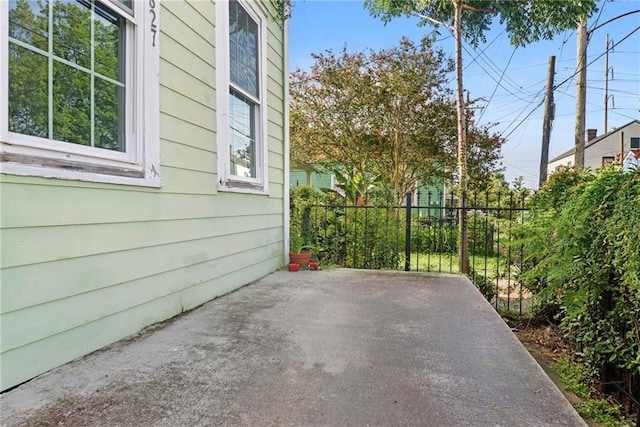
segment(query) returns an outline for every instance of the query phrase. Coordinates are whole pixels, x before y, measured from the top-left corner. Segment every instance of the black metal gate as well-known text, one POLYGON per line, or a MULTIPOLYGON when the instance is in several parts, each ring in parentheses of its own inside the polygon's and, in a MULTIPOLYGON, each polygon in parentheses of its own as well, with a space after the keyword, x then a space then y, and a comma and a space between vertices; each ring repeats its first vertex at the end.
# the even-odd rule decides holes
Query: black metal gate
POLYGON ((471 194, 466 208, 460 207, 454 194, 428 193, 421 200, 408 193, 404 205, 379 205, 366 203, 346 204, 314 205, 310 219, 314 235, 313 240, 314 251, 321 263, 361 269, 403 269, 407 271, 447 273, 459 273, 458 258, 458 220, 463 209, 467 216, 470 266, 470 278, 497 309, 522 312, 527 309, 530 297, 517 278, 522 269, 523 255, 522 246, 518 244, 514 231, 519 223, 525 221, 528 213, 524 196, 511 192, 506 194, 496 193, 471 194))

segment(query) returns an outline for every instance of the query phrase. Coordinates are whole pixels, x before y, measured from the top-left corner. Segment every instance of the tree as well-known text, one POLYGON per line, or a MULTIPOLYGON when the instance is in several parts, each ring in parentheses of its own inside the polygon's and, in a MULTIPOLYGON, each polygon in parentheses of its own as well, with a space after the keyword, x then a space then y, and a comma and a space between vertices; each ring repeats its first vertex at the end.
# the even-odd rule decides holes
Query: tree
MULTIPOLYGON (((316 61, 309 72, 298 69, 291 74, 291 151, 293 159, 339 169, 337 175, 357 184, 352 186, 361 198, 373 184, 398 201, 421 180, 426 181, 438 178, 450 178, 455 162, 455 111, 451 93, 445 86, 452 64, 441 50, 433 50, 431 39, 425 38, 417 45, 404 38, 397 47, 378 51, 348 53, 345 47, 339 56, 330 51, 314 56, 316 61)), ((471 120, 468 124, 473 129, 475 148, 474 155, 479 161, 475 172, 480 176, 489 174, 488 169, 496 164, 501 139, 489 133, 488 129, 477 129, 471 120)))
POLYGON ((461 214, 459 218, 459 262, 462 272, 469 273, 468 243, 466 217, 467 181, 467 139, 465 125, 466 121, 463 94, 462 57, 462 40, 463 36, 473 47, 486 40, 484 34, 489 28, 495 16, 499 16, 500 23, 505 24, 513 45, 520 46, 543 39, 549 39, 557 33, 569 28, 575 28, 580 20, 597 10, 596 0, 570 1, 544 0, 515 0, 511 1, 495 0, 365 0, 365 5, 373 16, 380 17, 385 23, 398 16, 418 16, 421 20, 420 25, 443 26, 451 30, 454 36, 456 57, 455 64, 457 85, 458 167, 461 214))

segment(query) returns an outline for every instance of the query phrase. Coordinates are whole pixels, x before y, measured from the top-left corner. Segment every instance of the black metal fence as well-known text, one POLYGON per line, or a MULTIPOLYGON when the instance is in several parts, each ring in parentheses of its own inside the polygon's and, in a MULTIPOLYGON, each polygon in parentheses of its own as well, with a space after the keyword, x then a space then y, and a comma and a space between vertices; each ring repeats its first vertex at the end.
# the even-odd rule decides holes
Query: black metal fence
MULTIPOLYGON (((517 226, 528 220, 529 212, 524 196, 510 192, 470 194, 465 208, 460 207, 456 196, 452 194, 428 193, 419 199, 408 193, 403 204, 394 205, 370 203, 364 200, 356 204, 339 203, 309 205, 304 216, 302 228, 312 246, 316 258, 324 265, 337 265, 349 268, 374 269, 393 269, 418 272, 459 273, 458 256, 458 220, 462 211, 466 213, 468 230, 470 279, 498 311, 522 314, 531 308, 532 296, 521 281, 520 275, 526 267, 524 250, 517 226)), ((636 392, 638 388, 637 379, 630 371, 619 372, 609 368, 602 374, 602 384, 608 392, 613 392, 629 413, 640 406, 636 392)), ((640 427, 640 411, 636 411, 636 425, 640 427)))
POLYGON ((312 206, 310 218, 316 255, 321 263, 337 265, 349 268, 376 269, 403 269, 407 271, 446 273, 459 273, 458 256, 458 219, 463 209, 467 216, 469 248, 470 278, 496 308, 501 310, 522 312, 529 307, 530 296, 518 279, 523 263, 523 249, 514 239, 513 227, 525 220, 528 210, 525 205, 525 198, 511 193, 504 194, 496 193, 472 194, 465 208, 460 207, 455 194, 427 193, 425 198, 415 200, 409 192, 403 205, 380 205, 364 203, 353 205, 342 203, 312 206))

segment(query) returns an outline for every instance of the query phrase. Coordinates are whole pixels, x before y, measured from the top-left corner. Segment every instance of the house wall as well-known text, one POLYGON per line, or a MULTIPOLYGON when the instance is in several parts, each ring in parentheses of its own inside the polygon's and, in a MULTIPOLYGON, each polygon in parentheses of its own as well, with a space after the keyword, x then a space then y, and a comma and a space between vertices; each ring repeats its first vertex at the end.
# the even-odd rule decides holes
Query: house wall
POLYGON ((548 164, 547 171, 548 175, 553 174, 557 168, 562 166, 571 167, 574 165, 574 154, 570 153, 563 157, 557 159, 553 161, 548 164))
POLYGON ((585 147, 585 166, 595 170, 602 166, 602 157, 615 157, 616 153, 621 153, 621 133, 624 133, 624 146, 623 153, 627 153, 630 149, 630 138, 640 136, 640 122, 632 122, 632 123, 616 132, 615 132, 599 141, 595 144, 585 147))
MULTIPOLYGON (((290 186, 295 187, 303 186, 308 185, 307 180, 307 172, 303 171, 290 171, 289 176, 290 176, 289 180, 290 186)), ((314 173, 309 173, 312 180, 312 184, 316 184, 313 179, 314 173)))
POLYGON ((8 175, 0 174, 1 214, 1 387, 2 391, 39 374, 173 316, 266 275, 284 265, 284 116, 284 30, 272 19, 268 28, 268 137, 269 195, 226 193, 217 191, 215 53, 215 4, 211 1, 166 1, 161 3, 160 62, 160 135, 162 189, 8 175))
POLYGON ((441 218, 443 215, 443 200, 446 196, 444 193, 444 184, 429 185, 420 183, 417 196, 419 199, 412 202, 420 206, 419 213, 419 217, 432 217, 441 218))
MULTIPOLYGON (((624 153, 626 153, 631 149, 630 142, 631 137, 640 137, 640 122, 634 121, 616 131, 611 132, 606 136, 594 143, 585 147, 585 166, 595 170, 601 167, 603 157, 615 157, 616 153, 620 153, 621 143, 620 144, 621 133, 624 133, 624 153)), ((551 174, 560 166, 574 166, 574 154, 571 152, 560 158, 553 161, 548 164, 548 173, 551 174)))
MULTIPOLYGON (((309 175, 311 179, 311 187, 318 189, 334 189, 333 180, 333 175, 329 173, 315 172, 310 172, 309 175)), ((291 170, 290 173, 290 186, 295 187, 306 185, 307 176, 307 172, 303 171, 295 171, 291 170)))

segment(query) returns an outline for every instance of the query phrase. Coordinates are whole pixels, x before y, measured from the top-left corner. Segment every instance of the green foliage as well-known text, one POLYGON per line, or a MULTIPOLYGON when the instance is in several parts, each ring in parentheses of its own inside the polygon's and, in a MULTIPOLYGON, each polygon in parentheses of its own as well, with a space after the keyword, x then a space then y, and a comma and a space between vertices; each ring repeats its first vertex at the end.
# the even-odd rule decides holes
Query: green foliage
POLYGON ((290 190, 290 238, 289 243, 291 252, 299 252, 304 248, 312 247, 314 242, 316 229, 312 221, 312 215, 313 207, 321 202, 323 198, 322 193, 315 189, 309 186, 300 186, 290 190))
MULTIPOLYGON (((475 47, 486 41, 485 34, 489 29, 495 17, 499 17, 500 23, 505 25, 514 45, 521 46, 543 39, 549 39, 566 29, 573 29, 577 27, 578 20, 581 16, 588 17, 598 9, 595 0, 583 1, 532 0, 524 1, 476 0, 463 0, 462 5, 462 21, 461 28, 463 37, 475 47)), ((453 26, 454 1, 429 0, 420 1, 392 0, 365 0, 364 4, 373 16, 380 17, 385 23, 395 17, 417 15, 422 18, 421 24, 453 26)))
POLYGON ((603 426, 608 427, 620 427, 627 426, 629 424, 618 421, 620 417, 620 411, 618 407, 605 399, 590 399, 576 406, 576 409, 580 415, 586 418, 591 419, 603 426))
POLYGON ((412 229, 411 241, 412 251, 420 253, 456 253, 457 249, 457 243, 458 235, 456 226, 453 222, 434 221, 432 222, 423 224, 416 222, 412 229))
MULTIPOLYGON (((396 269, 400 261, 399 253, 404 249, 404 215, 401 209, 380 205, 361 206, 347 205, 345 199, 330 191, 322 193, 309 187, 299 187, 291 192, 291 230, 298 230, 305 246, 313 246, 319 260, 325 264, 331 264, 349 267, 363 268, 396 269)), ((290 239, 290 245, 294 244, 294 235, 290 239)))
POLYGON ((624 425, 620 421, 620 410, 619 406, 605 399, 592 397, 594 388, 592 382, 595 373, 585 366, 575 362, 568 356, 564 356, 557 361, 556 368, 567 388, 584 401, 575 406, 581 416, 594 421, 604 426, 618 427, 624 425))
POLYGON ((556 365, 557 370, 568 389, 582 399, 588 399, 591 394, 590 385, 593 372, 588 372, 585 367, 572 361, 570 357, 565 356, 559 359, 556 365))
POLYGON ((520 229, 525 244, 527 271, 523 276, 532 292, 537 296, 540 310, 555 315, 561 330, 569 340, 575 342, 579 349, 577 354, 586 366, 597 373, 607 365, 640 376, 640 235, 638 229, 640 222, 640 171, 622 173, 617 166, 600 169, 595 177, 584 171, 577 172, 566 170, 554 175, 532 199, 531 221, 520 229))
MULTIPOLYGON (((441 49, 436 49, 433 38, 424 38, 417 44, 403 37, 398 46, 378 51, 348 52, 346 48, 337 54, 331 51, 312 55, 315 61, 309 71, 297 69, 291 74, 291 156, 294 161, 330 167, 340 166, 347 183, 364 184, 356 188, 361 192, 374 184, 397 202, 420 180, 451 177, 456 165, 456 134, 457 128, 455 103, 447 84, 453 64, 441 49)), ((487 128, 476 124, 469 104, 469 160, 473 166, 470 173, 476 180, 488 176, 496 166, 502 139, 487 128)))
POLYGON ((394 269, 398 267, 400 260, 400 252, 404 250, 404 214, 392 208, 375 207, 370 209, 355 209, 347 211, 345 224, 346 234, 346 240, 349 244, 346 250, 344 261, 344 265, 361 268, 394 269), (397 234, 396 230, 403 230, 397 234))
POLYGON ((346 173, 340 168, 334 168, 333 173, 337 181, 337 185, 345 194, 347 202, 354 205, 358 203, 358 200, 366 198, 372 189, 373 189, 378 177, 371 177, 357 171, 350 173, 346 173))
POLYGON ((487 300, 490 301, 496 296, 496 288, 494 284, 484 276, 480 274, 476 271, 472 269, 469 276, 473 283, 487 300))
POLYGON ((270 0, 271 4, 275 10, 275 15, 274 17, 280 26, 283 27, 285 21, 291 17, 293 7, 292 0, 270 0))

